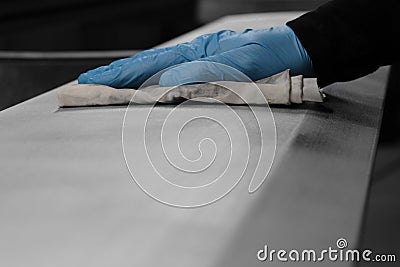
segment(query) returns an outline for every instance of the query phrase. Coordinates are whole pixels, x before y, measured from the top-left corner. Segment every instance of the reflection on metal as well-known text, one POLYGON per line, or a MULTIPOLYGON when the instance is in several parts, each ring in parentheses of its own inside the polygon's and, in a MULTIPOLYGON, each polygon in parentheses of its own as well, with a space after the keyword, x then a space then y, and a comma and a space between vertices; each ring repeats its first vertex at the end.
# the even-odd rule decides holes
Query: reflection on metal
POLYGON ((0 51, 0 59, 30 60, 57 59, 90 59, 113 58, 118 58, 129 57, 139 52, 138 50, 117 50, 115 51, 112 50, 108 51, 70 51, 48 52, 26 51, 0 51))

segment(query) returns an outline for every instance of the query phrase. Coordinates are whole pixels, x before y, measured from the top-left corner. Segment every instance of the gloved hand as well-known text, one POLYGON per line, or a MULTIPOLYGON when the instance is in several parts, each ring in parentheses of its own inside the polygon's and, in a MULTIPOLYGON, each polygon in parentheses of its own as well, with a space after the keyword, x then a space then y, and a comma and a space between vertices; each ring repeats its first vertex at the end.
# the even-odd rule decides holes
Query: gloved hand
POLYGON ((107 66, 103 66, 79 75, 78 83, 107 85, 116 88, 137 88, 150 77, 161 70, 179 64, 181 64, 168 70, 161 75, 159 82, 160 86, 173 86, 192 82, 203 81, 235 80, 227 68, 222 68, 217 64, 212 65, 211 70, 207 64, 193 64, 193 61, 207 61, 225 64, 242 72, 252 79, 256 80, 273 75, 287 69, 291 69, 291 75, 298 75, 313 76, 313 69, 311 60, 293 31, 287 25, 263 30, 248 30, 241 32, 237 32, 226 30, 211 34, 202 35, 190 42, 166 48, 151 49, 140 53, 130 58, 118 60, 107 66))

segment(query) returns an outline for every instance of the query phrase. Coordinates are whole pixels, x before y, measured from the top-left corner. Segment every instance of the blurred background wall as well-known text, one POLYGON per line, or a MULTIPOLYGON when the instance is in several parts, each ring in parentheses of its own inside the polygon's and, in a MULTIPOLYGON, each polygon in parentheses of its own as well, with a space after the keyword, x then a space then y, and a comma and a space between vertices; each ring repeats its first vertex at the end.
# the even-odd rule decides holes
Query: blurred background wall
POLYGON ((170 0, 43 0, 39 1, 19 0, 3 0, 0 4, 0 50, 35 50, 39 51, 58 50, 88 50, 121 49, 145 49, 167 40, 200 25, 229 14, 275 11, 296 10, 311 10, 328 0, 170 0))
POLYGON ((0 50, 35 50, 39 51, 58 50, 89 50, 128 49, 147 48, 195 27, 196 11, 196 2, 191 0, 160 0, 156 1, 144 0, 42 0, 38 1, 20 0, 3 0, 0 4, 0 50))

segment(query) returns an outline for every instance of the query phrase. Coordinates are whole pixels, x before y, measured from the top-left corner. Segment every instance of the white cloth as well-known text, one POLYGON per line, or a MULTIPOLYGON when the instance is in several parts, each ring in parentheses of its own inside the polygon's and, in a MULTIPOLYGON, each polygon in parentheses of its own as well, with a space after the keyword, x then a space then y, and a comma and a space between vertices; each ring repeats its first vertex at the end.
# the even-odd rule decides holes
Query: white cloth
POLYGON ((299 76, 290 77, 288 69, 273 76, 256 81, 255 84, 250 82, 236 82, 228 81, 214 82, 173 87, 161 87, 157 85, 149 86, 139 90, 131 89, 115 89, 104 85, 84 84, 78 84, 74 82, 61 89, 58 94, 59 103, 59 107, 112 105, 133 103, 142 104, 153 104, 157 102, 166 103, 178 103, 189 99, 195 101, 206 102, 210 102, 210 98, 228 104, 265 104, 266 99, 269 104, 281 104, 285 105, 296 104, 300 104, 305 101, 318 102, 322 102, 324 97, 317 84, 316 79, 299 76))

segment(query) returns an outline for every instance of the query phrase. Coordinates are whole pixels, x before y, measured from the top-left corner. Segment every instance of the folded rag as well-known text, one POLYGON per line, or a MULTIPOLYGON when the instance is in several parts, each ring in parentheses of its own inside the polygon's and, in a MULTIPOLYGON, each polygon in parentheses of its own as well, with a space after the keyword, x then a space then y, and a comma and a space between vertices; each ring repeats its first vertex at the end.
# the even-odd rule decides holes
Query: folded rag
POLYGON ((322 102, 325 96, 320 90, 315 78, 303 78, 303 76, 298 76, 290 77, 288 69, 273 76, 256 81, 255 84, 250 82, 241 82, 223 81, 189 85, 185 85, 174 87, 162 87, 158 85, 152 85, 139 90, 133 89, 115 89, 104 85, 84 84, 78 84, 75 82, 68 84, 58 92, 59 107, 111 105, 134 103, 141 104, 153 104, 157 102, 164 103, 179 103, 183 101, 188 100, 203 102, 212 102, 213 99, 227 104, 265 104, 265 100, 270 104, 280 104, 289 105, 293 103, 300 104, 305 101, 314 102, 322 102))

